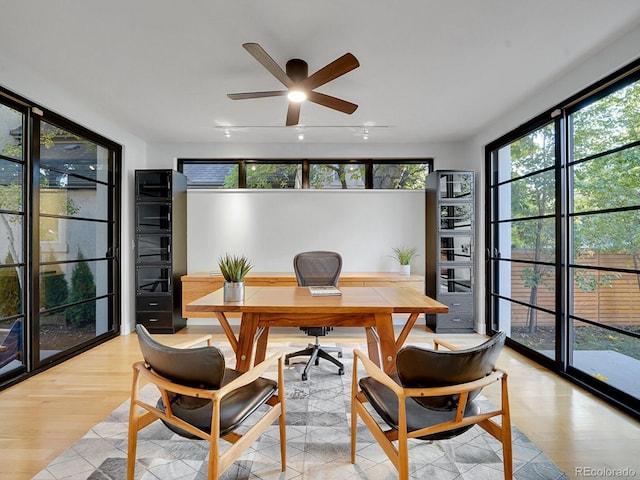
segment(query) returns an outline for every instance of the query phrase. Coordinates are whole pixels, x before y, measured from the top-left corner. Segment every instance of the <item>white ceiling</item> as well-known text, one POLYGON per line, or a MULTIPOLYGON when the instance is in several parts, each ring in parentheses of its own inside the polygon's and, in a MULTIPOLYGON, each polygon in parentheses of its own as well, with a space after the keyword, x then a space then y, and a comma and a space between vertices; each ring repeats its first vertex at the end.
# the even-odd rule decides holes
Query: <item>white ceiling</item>
MULTIPOLYGON (((241 47, 244 42, 258 42, 282 68, 290 57, 308 61, 310 74, 347 52, 354 54, 362 66, 316 90, 360 105, 354 114, 348 115, 309 103, 303 104, 300 119, 307 141, 323 143, 357 142, 364 126, 369 127, 370 142, 419 143, 466 139, 612 41, 640 24, 640 0, 346 0, 218 0, 0 0, 0 53, 62 88, 140 137, 151 142, 297 142, 297 128, 284 126, 287 106, 286 97, 231 101, 225 93, 282 89, 282 85, 241 47), (231 127, 231 139, 225 139, 224 127, 231 127)), ((47 105, 47 98, 31 99, 47 105)))

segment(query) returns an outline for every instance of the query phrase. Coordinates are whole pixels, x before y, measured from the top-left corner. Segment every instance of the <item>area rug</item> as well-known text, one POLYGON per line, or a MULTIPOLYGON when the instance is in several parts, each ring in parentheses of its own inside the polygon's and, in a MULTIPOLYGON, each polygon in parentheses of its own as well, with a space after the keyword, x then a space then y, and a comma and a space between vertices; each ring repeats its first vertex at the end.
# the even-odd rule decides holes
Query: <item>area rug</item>
MULTIPOLYGON (((308 381, 301 381, 305 358, 291 359, 291 366, 285 367, 287 435, 287 473, 280 472, 278 428, 275 424, 254 444, 246 454, 221 476, 224 480, 239 479, 255 480, 286 479, 330 480, 355 479, 383 480, 398 478, 397 472, 363 424, 359 424, 356 465, 350 463, 350 403, 352 348, 343 345, 345 374, 340 376, 332 364, 322 361, 311 369, 308 381)), ((455 439, 431 443, 415 440, 410 443, 410 474, 412 479, 454 480, 503 479, 501 444, 479 427, 475 427, 455 439)), ((36 476, 34 480, 121 480, 126 478, 127 428, 129 404, 128 400, 36 476)), ((189 440, 174 434, 159 421, 139 432, 136 473, 135 478, 142 480, 206 480, 208 446, 205 441, 189 440)), ((569 478, 519 430, 513 427, 514 478, 518 480, 539 479, 551 480, 569 478)), ((148 384, 142 391, 150 401, 159 397, 156 388, 148 384)), ((304 345, 291 345, 289 351, 293 351, 304 345)))

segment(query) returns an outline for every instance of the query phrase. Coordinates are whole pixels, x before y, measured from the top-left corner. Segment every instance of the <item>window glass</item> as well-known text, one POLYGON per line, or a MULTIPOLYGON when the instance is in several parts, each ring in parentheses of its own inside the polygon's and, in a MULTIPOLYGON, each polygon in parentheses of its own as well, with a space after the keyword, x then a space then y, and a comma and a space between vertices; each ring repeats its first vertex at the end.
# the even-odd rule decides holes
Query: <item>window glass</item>
POLYGON ((187 178, 187 182, 188 188, 238 188, 238 164, 235 162, 231 163, 217 162, 200 162, 188 163, 186 162, 182 164, 182 172, 187 178))
POLYGON ((635 146, 624 149, 583 162, 576 164, 571 167, 573 186, 573 212, 580 212, 609 209, 623 207, 640 206, 640 146, 635 146))
POLYGON ((310 166, 310 176, 309 180, 310 188, 319 189, 361 189, 365 188, 365 167, 363 164, 349 163, 312 163, 310 166))
POLYGON ((373 189, 424 189, 426 177, 429 172, 429 166, 425 163, 373 163, 373 189))
POLYGON ((640 140, 640 117, 638 113, 640 109, 640 81, 637 81, 577 111, 571 115, 572 137, 572 157, 576 160, 616 148, 640 140))
POLYGON ((498 174, 497 181, 501 183, 510 179, 517 178, 554 166, 555 162, 555 133, 554 124, 551 123, 499 149, 497 153, 498 167, 497 172, 498 174))
POLYGON ((0 104, 0 155, 19 160, 23 159, 22 124, 23 118, 23 114, 13 109, 6 105, 0 104))
POLYGON ((432 171, 433 161, 429 158, 419 159, 380 160, 366 159, 333 161, 324 159, 310 160, 306 159, 268 160, 245 159, 231 160, 204 160, 178 159, 178 170, 187 176, 187 188, 230 188, 277 189, 305 188, 320 189, 424 189, 427 175, 432 171))
POLYGON ((520 218, 529 218, 555 214, 555 173, 552 169, 518 179, 514 181, 502 184, 497 187, 498 203, 498 208, 496 212, 498 220, 506 220, 520 218))
POLYGON ((108 181, 108 150, 87 139, 46 122, 41 122, 40 148, 41 186, 52 188, 58 187, 85 188, 87 184, 93 185, 93 181, 108 181))
POLYGON ((302 184, 302 165, 295 163, 272 163, 248 162, 246 168, 246 184, 247 188, 280 189, 297 188, 301 188, 302 184))

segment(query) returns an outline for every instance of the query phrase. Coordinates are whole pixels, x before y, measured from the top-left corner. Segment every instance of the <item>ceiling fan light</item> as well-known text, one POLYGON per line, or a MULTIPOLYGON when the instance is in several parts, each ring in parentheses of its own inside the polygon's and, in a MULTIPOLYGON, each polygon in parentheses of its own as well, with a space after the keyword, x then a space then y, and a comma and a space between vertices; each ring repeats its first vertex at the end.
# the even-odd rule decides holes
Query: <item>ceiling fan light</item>
POLYGON ((288 91, 288 99, 292 102, 300 103, 306 100, 307 96, 305 92, 301 90, 297 90, 293 89, 288 91))

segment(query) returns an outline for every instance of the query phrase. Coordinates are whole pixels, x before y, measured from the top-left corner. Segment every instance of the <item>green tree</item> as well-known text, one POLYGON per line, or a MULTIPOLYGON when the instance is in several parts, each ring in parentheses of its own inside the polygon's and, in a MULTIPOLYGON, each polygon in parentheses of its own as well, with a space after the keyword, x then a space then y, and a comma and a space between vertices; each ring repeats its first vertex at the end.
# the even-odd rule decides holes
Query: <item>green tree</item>
POLYGON ((374 188, 387 189, 424 189, 426 178, 428 172, 427 164, 413 164, 379 163, 374 166, 373 178, 374 188))
MULTIPOLYGON (((621 207, 630 207, 629 210, 614 213, 580 216, 574 222, 574 257, 579 258, 592 252, 626 254, 630 256, 634 270, 640 268, 640 210, 631 208, 638 206, 640 191, 640 146, 633 143, 640 141, 640 81, 636 82, 598 101, 574 114, 572 125, 574 134, 573 157, 577 161, 586 158, 590 160, 577 164, 571 171, 575 194, 573 208, 575 212, 598 212, 621 207)), ((605 276, 604 281, 609 283, 612 278, 605 276)), ((637 283, 640 289, 640 276, 637 283)))
POLYGON ((359 164, 342 164, 344 163, 330 164, 321 163, 313 165, 310 169, 309 181, 312 188, 323 188, 327 185, 333 183, 336 179, 340 181, 341 189, 349 189, 349 181, 357 181, 363 179, 365 174, 363 165, 359 164))
POLYGON ((69 287, 63 272, 54 271, 42 273, 40 279, 41 283, 40 292, 40 307, 47 309, 53 308, 66 304, 69 298, 69 287))
MULTIPOLYGON (((78 261, 75 265, 72 271, 70 295, 69 296, 69 303, 81 302, 95 297, 96 289, 94 278, 88 263, 84 259, 82 252, 78 249, 78 261)), ((95 306, 95 302, 85 302, 69 307, 67 314, 67 320, 72 326, 79 327, 94 325, 96 319, 95 306)))
MULTIPOLYGON (((19 314, 21 312, 22 296, 22 290, 18 272, 16 268, 12 266, 0 268, 0 317, 7 317, 19 314)), ((10 251, 4 261, 4 265, 11 265, 15 262, 10 251)))

